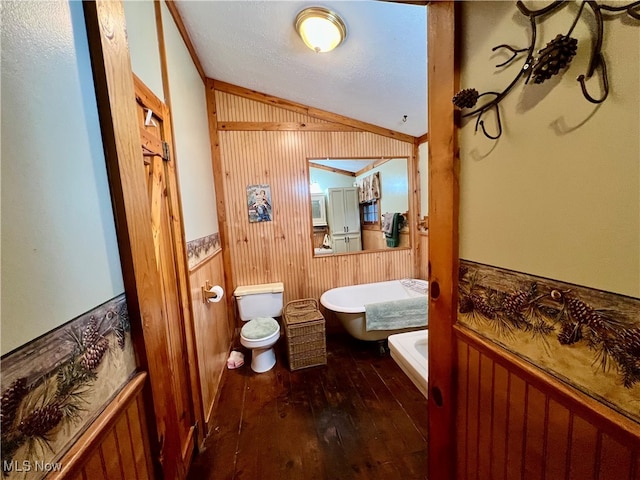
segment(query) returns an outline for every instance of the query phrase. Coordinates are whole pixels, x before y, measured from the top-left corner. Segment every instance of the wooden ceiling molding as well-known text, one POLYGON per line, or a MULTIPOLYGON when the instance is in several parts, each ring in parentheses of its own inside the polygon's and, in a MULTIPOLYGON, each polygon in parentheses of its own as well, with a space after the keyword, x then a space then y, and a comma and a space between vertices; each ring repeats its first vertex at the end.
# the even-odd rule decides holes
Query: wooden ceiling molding
POLYGON ((398 132, 323 110, 256 91, 217 80, 212 79, 213 85, 216 90, 245 98, 312 117, 321 120, 333 123, 352 127, 357 130, 368 132, 409 143, 415 143, 416 137, 398 132))

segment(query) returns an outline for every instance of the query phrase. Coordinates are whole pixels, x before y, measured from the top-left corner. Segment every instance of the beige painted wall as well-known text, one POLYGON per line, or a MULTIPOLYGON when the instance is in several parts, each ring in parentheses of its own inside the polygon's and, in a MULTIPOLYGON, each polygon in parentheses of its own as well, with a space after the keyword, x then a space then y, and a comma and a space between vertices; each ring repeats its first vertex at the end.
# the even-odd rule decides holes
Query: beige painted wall
MULTIPOLYGON (((504 131, 499 141, 488 140, 479 132, 474 134, 475 118, 463 123, 460 133, 460 254, 461 258, 632 296, 640 296, 640 30, 637 21, 614 19, 606 22, 603 49, 609 74, 610 92, 608 99, 599 106, 586 102, 575 78, 586 70, 591 49, 589 28, 593 28, 592 14, 587 8, 573 35, 578 41, 578 53, 566 71, 540 85, 519 83, 500 105, 504 131)), ((504 69, 496 69, 495 65, 509 58, 504 52, 491 52, 492 47, 504 43, 520 48, 528 46, 528 21, 511 2, 463 2, 461 88, 475 87, 479 91, 500 91, 512 80, 523 63, 520 59, 504 69)), ((538 50, 559 33, 569 31, 578 3, 570 5, 544 21, 538 32, 538 50)), ((599 95, 597 81, 590 81, 589 88, 595 98, 599 95)), ((492 117, 486 116, 488 128, 492 128, 492 117)))
POLYGON ((217 214, 211 157, 211 149, 204 83, 199 74, 166 5, 162 2, 162 15, 166 50, 172 113, 174 129, 174 142, 179 178, 186 240, 190 241, 218 232, 217 214))
POLYGON ((1 241, 2 257, 1 265, 2 355, 96 307, 124 291, 91 70, 82 3, 61 1, 47 2, 2 2, 2 88, 1 241))
POLYGON ((211 158, 206 99, 204 83, 199 74, 165 3, 161 1, 161 13, 167 62, 170 103, 165 97, 163 86, 154 3, 150 0, 125 0, 124 4, 133 72, 161 99, 170 104, 172 117, 174 138, 174 150, 176 155, 186 241, 195 240, 219 232, 217 217, 211 158))
POLYGON ((158 98, 164 99, 164 95, 158 39, 155 17, 155 9, 153 0, 124 0, 123 4, 127 26, 127 38, 133 72, 149 87, 158 98))

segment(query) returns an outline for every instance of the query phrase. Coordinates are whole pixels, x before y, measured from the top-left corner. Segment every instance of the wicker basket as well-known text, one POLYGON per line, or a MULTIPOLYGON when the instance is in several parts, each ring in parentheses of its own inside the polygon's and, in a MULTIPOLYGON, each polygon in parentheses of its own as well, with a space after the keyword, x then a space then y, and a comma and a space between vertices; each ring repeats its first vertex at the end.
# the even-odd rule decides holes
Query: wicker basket
POLYGON ((327 365, 326 354, 325 321, 319 310, 316 299, 309 298, 288 302, 283 311, 283 316, 287 340, 289 365, 291 370, 295 370, 320 365, 327 365))

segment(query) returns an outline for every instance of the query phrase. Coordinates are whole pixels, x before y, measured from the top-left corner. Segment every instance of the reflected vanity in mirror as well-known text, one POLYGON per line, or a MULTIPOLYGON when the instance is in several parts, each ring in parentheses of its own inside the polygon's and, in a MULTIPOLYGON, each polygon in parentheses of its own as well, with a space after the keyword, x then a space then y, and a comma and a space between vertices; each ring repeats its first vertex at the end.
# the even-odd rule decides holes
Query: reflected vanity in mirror
POLYGON ((409 231, 410 192, 409 183, 409 159, 405 157, 378 157, 353 159, 337 158, 308 159, 308 163, 314 256, 319 256, 411 247, 409 231))

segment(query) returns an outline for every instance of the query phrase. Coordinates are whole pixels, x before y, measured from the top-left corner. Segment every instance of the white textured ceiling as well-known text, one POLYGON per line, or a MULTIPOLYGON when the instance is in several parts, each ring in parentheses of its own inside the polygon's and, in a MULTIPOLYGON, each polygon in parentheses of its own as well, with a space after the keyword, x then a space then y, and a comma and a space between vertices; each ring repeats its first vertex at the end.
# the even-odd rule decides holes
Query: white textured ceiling
POLYGON ((420 136, 427 132, 427 109, 426 6, 366 0, 320 1, 255 1, 251 0, 215 1, 176 0, 176 4, 207 76, 219 80, 415 136, 420 136), (339 13, 348 28, 347 39, 333 52, 318 54, 307 48, 294 30, 293 23, 298 12, 307 6, 323 6, 339 13))

